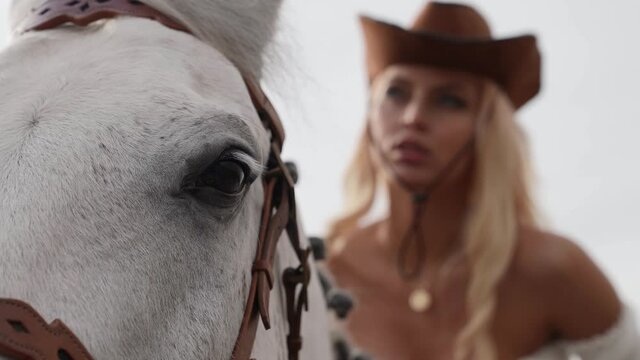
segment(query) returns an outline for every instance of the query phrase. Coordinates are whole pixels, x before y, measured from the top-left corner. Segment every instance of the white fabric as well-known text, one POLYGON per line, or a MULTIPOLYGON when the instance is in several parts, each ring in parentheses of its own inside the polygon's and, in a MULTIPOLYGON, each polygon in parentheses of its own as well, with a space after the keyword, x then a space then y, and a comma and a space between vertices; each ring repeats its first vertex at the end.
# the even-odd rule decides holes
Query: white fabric
POLYGON ((617 323, 604 333, 585 340, 573 341, 560 341, 545 347, 539 351, 532 355, 521 359, 522 360, 633 360, 640 360, 640 340, 633 313, 630 308, 625 308, 621 314, 620 318, 617 323))

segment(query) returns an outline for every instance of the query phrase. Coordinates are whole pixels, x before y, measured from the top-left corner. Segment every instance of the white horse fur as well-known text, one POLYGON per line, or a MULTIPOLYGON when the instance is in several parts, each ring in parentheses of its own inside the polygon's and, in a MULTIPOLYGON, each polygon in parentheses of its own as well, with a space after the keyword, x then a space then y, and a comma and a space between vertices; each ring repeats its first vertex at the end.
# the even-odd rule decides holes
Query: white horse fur
MULTIPOLYGON (((147 0, 148 4, 187 24, 198 38, 145 19, 125 17, 99 22, 85 28, 66 26, 52 30, 20 34, 21 20, 42 0, 15 0, 12 9, 13 40, 0 54, 0 296, 28 301, 49 321, 60 317, 76 334, 97 359, 230 359, 244 310, 256 246, 263 192, 261 180, 254 181, 242 198, 232 201, 205 200, 185 193, 181 188, 184 178, 209 166, 225 151, 236 152, 258 176, 268 156, 268 140, 244 86, 239 70, 257 77, 263 72, 264 53, 275 31, 281 0, 147 0)), ((330 359, 325 306, 315 277, 311 287, 311 311, 303 316, 303 359, 330 359)), ((260 328, 254 354, 260 360, 285 359, 286 316, 281 285, 276 283, 271 305, 273 329, 265 332, 260 328)), ((278 267, 295 264, 285 238, 279 245, 278 267)))

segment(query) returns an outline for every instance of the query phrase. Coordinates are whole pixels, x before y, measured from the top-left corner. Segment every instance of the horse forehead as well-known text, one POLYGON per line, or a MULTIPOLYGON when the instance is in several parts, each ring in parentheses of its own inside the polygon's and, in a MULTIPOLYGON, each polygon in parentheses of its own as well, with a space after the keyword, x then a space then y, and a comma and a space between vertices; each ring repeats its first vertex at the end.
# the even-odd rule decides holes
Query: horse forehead
MULTIPOLYGON (((245 121, 251 131, 261 144, 267 144, 266 134, 257 116, 239 71, 217 50, 186 34, 167 29, 156 23, 139 19, 120 19, 98 26, 97 30, 76 34, 57 31, 48 34, 36 33, 29 38, 19 40, 15 45, 18 49, 6 55, 9 59, 0 59, 6 72, 14 81, 2 81, 9 87, 15 85, 20 93, 33 95, 26 101, 39 102, 39 106, 53 107, 52 112, 73 114, 73 107, 81 107, 95 110, 97 115, 101 113, 130 113, 135 110, 140 118, 156 118, 161 111, 181 112, 192 117, 206 117, 205 112, 214 109, 236 115, 245 121), (94 103, 90 104, 79 104, 78 99, 94 103), (61 101, 42 101, 47 98, 61 101)), ((0 100, 0 107, 16 105, 9 103, 2 105, 0 100)), ((27 107, 34 108, 33 104, 23 104, 27 107)), ((156 125, 161 125, 163 121, 156 121, 156 125)))
MULTIPOLYGON (((82 57, 75 62, 87 64, 91 68, 87 74, 86 67, 79 69, 86 84, 98 84, 102 82, 108 82, 107 86, 143 95, 152 92, 168 95, 187 96, 194 101, 223 105, 231 111, 249 118, 255 113, 241 75, 237 68, 218 50, 187 34, 168 29, 157 23, 145 20, 124 18, 106 23, 99 34, 92 41, 92 52, 84 51, 82 57), (108 41, 108 37, 114 37, 108 47, 101 44, 103 38, 108 41), (92 71, 100 67, 102 71, 92 71), (127 89, 121 82, 126 83, 127 89)), ((68 57, 61 53, 59 58, 61 62, 68 62, 68 57)), ((81 48, 86 50, 86 44, 79 44, 81 48)), ((81 49, 69 49, 75 53, 81 49)))

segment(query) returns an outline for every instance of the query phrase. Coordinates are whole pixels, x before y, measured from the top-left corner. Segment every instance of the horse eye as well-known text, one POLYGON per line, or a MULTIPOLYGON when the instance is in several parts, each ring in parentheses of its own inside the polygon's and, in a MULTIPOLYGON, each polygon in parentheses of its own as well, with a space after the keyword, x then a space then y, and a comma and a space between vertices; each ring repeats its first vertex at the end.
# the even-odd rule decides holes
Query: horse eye
POLYGON ((237 195, 243 191, 247 183, 246 179, 248 178, 247 169, 245 165, 233 160, 222 160, 216 162, 207 168, 199 177, 196 182, 196 186, 203 188, 210 187, 229 195, 237 195))

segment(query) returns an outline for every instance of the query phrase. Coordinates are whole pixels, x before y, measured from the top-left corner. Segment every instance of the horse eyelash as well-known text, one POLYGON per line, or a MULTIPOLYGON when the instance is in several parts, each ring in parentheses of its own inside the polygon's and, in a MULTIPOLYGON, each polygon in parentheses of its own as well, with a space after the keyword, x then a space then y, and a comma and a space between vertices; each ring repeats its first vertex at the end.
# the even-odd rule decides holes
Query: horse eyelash
POLYGON ((243 152, 239 151, 229 151, 222 156, 221 159, 228 160, 235 160, 240 162, 246 166, 250 173, 252 180, 258 177, 261 175, 265 168, 261 163, 251 156, 243 152))

